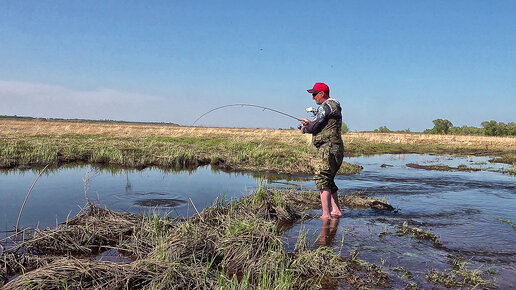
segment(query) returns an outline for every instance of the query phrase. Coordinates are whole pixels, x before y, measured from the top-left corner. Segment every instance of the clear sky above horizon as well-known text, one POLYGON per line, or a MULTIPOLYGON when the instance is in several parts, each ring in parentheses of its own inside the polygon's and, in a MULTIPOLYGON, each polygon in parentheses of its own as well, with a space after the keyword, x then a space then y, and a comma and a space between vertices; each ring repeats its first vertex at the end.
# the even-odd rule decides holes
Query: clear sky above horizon
MULTIPOLYGON (((300 117, 309 117, 304 108, 316 105, 306 91, 316 82, 325 82, 331 87, 331 96, 339 100, 343 108, 343 119, 352 130, 372 130, 384 125, 393 130, 409 129, 419 131, 433 127, 432 120, 439 118, 448 119, 456 126, 479 126, 482 121, 516 122, 516 1, 4 1, 0 0, 0 115, 166 122, 189 125, 201 114, 215 107, 235 103, 247 103, 270 107, 300 117)), ((197 124, 208 126, 280 128, 297 127, 297 122, 284 116, 254 108, 231 107, 219 110, 205 116, 197 124)))

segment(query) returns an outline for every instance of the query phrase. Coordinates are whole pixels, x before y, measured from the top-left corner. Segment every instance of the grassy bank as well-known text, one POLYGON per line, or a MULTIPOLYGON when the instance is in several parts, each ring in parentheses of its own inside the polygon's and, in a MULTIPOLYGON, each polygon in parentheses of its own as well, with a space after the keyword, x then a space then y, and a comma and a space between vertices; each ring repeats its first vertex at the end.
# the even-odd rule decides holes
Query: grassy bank
MULTIPOLYGON (((262 171, 310 174, 313 168, 311 162, 313 155, 309 135, 301 135, 298 131, 284 130, 222 128, 185 127, 157 125, 65 122, 0 120, 0 168, 26 168, 42 166, 49 164, 55 166, 72 163, 92 163, 137 168, 152 166, 183 169, 210 164, 221 169, 231 171, 262 171)), ((493 161, 504 162, 514 160, 516 153, 516 137, 458 136, 413 134, 348 133, 343 136, 345 143, 345 155, 350 156, 390 153, 419 153, 488 155, 499 156, 493 161)), ((359 172, 361 168, 350 164, 343 164, 340 174, 351 174, 359 172)))
POLYGON ((349 133, 344 135, 347 151, 351 156, 389 153, 395 154, 404 153, 452 154, 458 155, 495 156, 499 156, 502 158, 494 162, 503 162, 516 157, 516 137, 469 136, 459 135, 442 135, 430 134, 408 133, 349 133))
MULTIPOLYGON (((256 192, 234 203, 226 203, 220 200, 194 217, 187 219, 168 219, 155 216, 140 216, 101 209, 91 205, 73 219, 55 228, 36 232, 25 240, 9 247, 0 256, 1 265, 0 270, 1 285, 14 275, 20 274, 3 286, 7 289, 105 288, 114 289, 305 289, 317 289, 347 285, 353 288, 388 287, 390 281, 380 267, 357 259, 356 251, 344 258, 334 249, 328 247, 310 248, 304 235, 300 234, 294 252, 286 252, 281 236, 288 227, 305 216, 305 212, 319 205, 317 192, 278 191, 259 188, 256 192), (94 256, 105 249, 115 249, 130 259, 131 263, 98 261, 94 256), (299 202, 300 198, 308 202, 299 202)), ((374 200, 347 197, 341 201, 348 206, 369 206, 374 200)))

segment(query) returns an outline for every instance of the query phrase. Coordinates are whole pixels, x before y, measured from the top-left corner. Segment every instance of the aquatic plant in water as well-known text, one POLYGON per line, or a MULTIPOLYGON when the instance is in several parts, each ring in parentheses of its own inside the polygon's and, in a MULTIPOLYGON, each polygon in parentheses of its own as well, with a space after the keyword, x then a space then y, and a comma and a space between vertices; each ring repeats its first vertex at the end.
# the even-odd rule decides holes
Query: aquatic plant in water
POLYGON ((402 225, 397 232, 398 237, 399 236, 403 236, 408 234, 412 234, 413 235, 417 238, 423 240, 429 240, 433 242, 435 247, 436 246, 441 246, 441 243, 439 239, 439 236, 429 231, 424 230, 420 228, 414 227, 412 227, 408 225, 408 221, 405 221, 402 225))
POLYGON ((448 288, 455 287, 463 287, 465 286, 475 288, 479 287, 484 288, 496 288, 494 283, 483 278, 482 276, 487 274, 488 271, 481 271, 480 269, 470 270, 465 267, 470 263, 463 258, 451 256, 449 262, 452 266, 452 270, 446 270, 442 272, 435 270, 430 271, 426 276, 427 280, 435 284, 440 284, 448 288))
POLYGON ((505 223, 511 225, 514 230, 516 231, 516 223, 510 220, 502 218, 498 218, 498 219, 500 222, 505 223))

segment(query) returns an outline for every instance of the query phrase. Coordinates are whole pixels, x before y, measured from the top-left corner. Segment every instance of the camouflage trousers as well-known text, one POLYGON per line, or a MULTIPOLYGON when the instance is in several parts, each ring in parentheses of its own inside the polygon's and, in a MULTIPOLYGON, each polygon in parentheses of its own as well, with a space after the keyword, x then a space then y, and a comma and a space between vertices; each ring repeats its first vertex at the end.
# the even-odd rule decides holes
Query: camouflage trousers
POLYGON ((337 191, 338 189, 334 181, 335 176, 337 173, 341 165, 343 160, 344 150, 343 144, 329 143, 323 143, 320 147, 316 148, 316 157, 313 161, 314 173, 314 179, 317 189, 322 190, 330 190, 332 193, 337 191))

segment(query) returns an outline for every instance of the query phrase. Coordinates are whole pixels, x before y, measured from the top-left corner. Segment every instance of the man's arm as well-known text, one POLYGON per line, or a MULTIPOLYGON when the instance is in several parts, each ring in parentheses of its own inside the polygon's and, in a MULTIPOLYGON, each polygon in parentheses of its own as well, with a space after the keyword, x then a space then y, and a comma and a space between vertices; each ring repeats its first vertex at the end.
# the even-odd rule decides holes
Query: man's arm
POLYGON ((319 109, 317 114, 315 120, 306 125, 306 126, 301 127, 302 133, 312 133, 316 132, 321 129, 322 126, 324 125, 328 118, 331 112, 331 108, 328 104, 324 103, 319 109))

